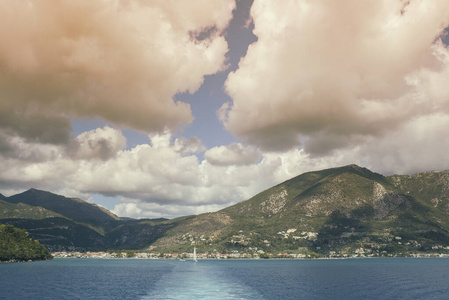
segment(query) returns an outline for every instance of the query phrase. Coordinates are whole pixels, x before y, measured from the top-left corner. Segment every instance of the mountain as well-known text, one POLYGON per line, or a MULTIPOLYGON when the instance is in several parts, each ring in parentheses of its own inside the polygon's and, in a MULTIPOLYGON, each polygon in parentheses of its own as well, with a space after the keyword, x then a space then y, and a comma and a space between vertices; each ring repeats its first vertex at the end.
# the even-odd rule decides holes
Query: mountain
POLYGON ((65 218, 46 218, 38 220, 22 219, 15 218, 11 219, 4 219, 0 220, 0 223, 7 225, 11 225, 25 230, 29 232, 30 236, 37 240, 51 251, 59 251, 68 250, 72 251, 95 250, 103 250, 108 248, 103 235, 85 225, 79 224, 65 218))
POLYGON ((121 219, 107 210, 101 207, 76 198, 69 198, 44 191, 31 189, 25 192, 0 200, 0 223, 11 225, 24 229, 29 232, 31 236, 53 251, 66 250, 81 250, 130 249, 140 249, 146 247, 158 238, 173 225, 165 219, 147 220, 121 219))
POLYGON ((52 217, 61 217, 61 215, 52 211, 46 209, 42 207, 37 206, 33 206, 22 203, 18 203, 16 204, 5 201, 0 199, 0 219, 11 218, 37 219, 47 218, 52 217))
POLYGON ((109 231, 105 236, 106 242, 111 249, 142 249, 147 247, 164 235, 166 231, 174 227, 176 223, 175 222, 163 219, 155 219, 151 220, 129 220, 109 231))
POLYGON ((411 176, 403 175, 385 176, 355 165, 305 173, 270 188, 247 200, 213 213, 182 217, 170 220, 164 219, 146 220, 120 219, 97 206, 78 199, 72 199, 33 189, 18 195, 7 197, 0 205, 16 205, 7 211, 20 211, 11 217, 11 213, 0 215, 0 223, 11 224, 29 231, 31 235, 51 249, 82 249, 86 250, 125 249, 148 249, 161 252, 191 252, 194 244, 203 251, 215 252, 302 253, 330 255, 342 255, 354 253, 367 253, 373 255, 383 255, 387 253, 400 253, 409 254, 414 252, 449 251, 449 171, 419 173, 411 176))
POLYGON ((21 203, 37 207, 41 207, 67 217, 67 218, 77 222, 95 225, 101 224, 107 221, 119 220, 119 218, 115 215, 103 208, 94 204, 75 198, 70 198, 35 189, 31 189, 27 191, 7 198, 5 201, 16 204, 21 203))
POLYGON ((351 253, 361 248, 369 253, 428 251, 436 247, 449 246, 449 171, 421 173, 411 176, 394 176, 386 177, 355 165, 343 167, 305 173, 266 190, 250 199, 219 211, 188 218, 167 232, 164 237, 155 242, 152 246, 162 250, 174 249, 178 251, 186 251, 194 242, 202 249, 209 251, 229 251, 235 250, 249 252, 253 251, 276 252, 282 251, 293 252, 304 251, 326 253, 351 253))

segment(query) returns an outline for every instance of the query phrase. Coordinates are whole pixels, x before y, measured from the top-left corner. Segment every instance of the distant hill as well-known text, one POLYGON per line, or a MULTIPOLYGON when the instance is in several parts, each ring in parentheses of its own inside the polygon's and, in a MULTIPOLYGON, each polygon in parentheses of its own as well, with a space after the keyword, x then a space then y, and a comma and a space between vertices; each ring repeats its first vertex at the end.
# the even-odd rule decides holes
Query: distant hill
POLYGON ((27 230, 31 236, 53 251, 66 250, 95 250, 118 249, 138 249, 146 247, 162 235, 167 229, 173 227, 166 219, 146 220, 137 220, 133 219, 123 220, 102 207, 74 198, 69 198, 44 191, 32 189, 25 192, 0 200, 0 224, 12 225, 27 230))
POLYGON ((174 227, 176 223, 165 219, 154 219, 152 220, 129 220, 109 231, 105 236, 106 241, 110 249, 143 249, 147 247, 163 236, 167 230, 174 227))
POLYGON ((1 223, 25 229, 34 238, 47 247, 50 251, 58 251, 69 250, 73 251, 78 250, 103 250, 108 248, 103 235, 85 225, 79 224, 65 218, 47 218, 38 220, 22 219, 15 218, 13 219, 4 219, 0 220, 1 223))
POLYGON ((191 252, 193 244, 203 251, 216 252, 242 251, 249 253, 289 253, 318 253, 325 254, 365 253, 376 255, 387 253, 406 253, 440 251, 449 251, 449 171, 420 173, 410 176, 403 175, 385 176, 355 165, 305 173, 270 188, 247 200, 216 212, 167 220, 163 219, 148 220, 120 219, 101 208, 78 199, 72 199, 33 189, 21 194, 5 198, 0 207, 8 208, 0 218, 0 223, 11 224, 29 231, 31 235, 51 249, 150 249, 163 252, 191 252), (20 211, 11 217, 11 211, 20 211), (44 214, 58 214, 53 216, 44 214))
POLYGON ((96 225, 109 221, 119 220, 118 217, 107 210, 96 205, 76 198, 70 198, 35 189, 31 189, 27 191, 7 198, 5 201, 16 204, 21 203, 37 207, 41 207, 64 216, 69 219, 78 222, 96 225))
POLYGON ((0 200, 0 219, 11 218, 34 219, 39 219, 53 217, 63 217, 59 214, 54 212, 38 206, 32 206, 22 203, 13 204, 3 200, 0 200))
POLYGON ((299 249, 327 254, 331 252, 353 252, 361 248, 371 253, 396 252, 430 251, 434 248, 449 246, 449 171, 420 173, 412 176, 394 176, 386 177, 355 165, 343 167, 305 173, 266 190, 250 199, 219 211, 188 218, 181 222, 152 245, 158 249, 175 249, 179 251, 191 248, 191 243, 196 243, 197 247, 210 251, 216 250, 225 251, 233 250, 275 252, 280 251, 295 252, 299 249))
POLYGON ((0 225, 0 261, 19 261, 40 260, 51 259, 52 257, 49 251, 42 245, 37 241, 29 237, 28 233, 25 230, 16 228, 10 225, 0 225))

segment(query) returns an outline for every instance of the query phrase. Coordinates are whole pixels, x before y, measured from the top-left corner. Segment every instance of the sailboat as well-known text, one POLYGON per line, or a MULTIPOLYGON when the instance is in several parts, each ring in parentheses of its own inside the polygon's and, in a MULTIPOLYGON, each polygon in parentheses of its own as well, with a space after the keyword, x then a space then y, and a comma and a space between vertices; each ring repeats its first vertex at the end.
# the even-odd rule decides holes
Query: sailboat
POLYGON ((193 258, 193 260, 195 263, 199 261, 197 261, 196 251, 196 247, 194 247, 193 258))

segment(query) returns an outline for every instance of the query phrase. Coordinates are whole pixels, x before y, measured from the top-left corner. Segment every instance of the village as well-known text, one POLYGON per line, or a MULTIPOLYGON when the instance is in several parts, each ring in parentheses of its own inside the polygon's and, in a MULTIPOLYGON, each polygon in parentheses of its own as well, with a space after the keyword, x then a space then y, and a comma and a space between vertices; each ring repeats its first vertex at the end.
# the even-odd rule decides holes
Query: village
MULTIPOLYGON (((60 252, 56 252, 52 253, 54 258, 88 258, 111 259, 174 259, 184 260, 187 259, 193 259, 193 253, 155 253, 127 251, 121 252, 89 252, 91 251, 83 252, 69 252, 64 251, 60 252)), ((197 253, 197 259, 258 259, 262 257, 257 254, 240 253, 237 251, 233 251, 235 252, 222 254, 223 253, 197 253)), ((291 254, 284 254, 286 258, 306 258, 306 256, 291 254)))
MULTIPOLYGON (((407 255, 402 255, 387 253, 383 253, 380 255, 373 253, 367 253, 362 249, 357 249, 356 253, 348 254, 340 254, 332 251, 328 256, 322 256, 315 253, 301 253, 297 254, 293 253, 243 253, 236 251, 229 253, 200 253, 196 254, 196 259, 315 259, 319 258, 324 259, 336 259, 359 258, 392 257, 399 257, 403 256, 412 257, 419 257, 423 258, 428 257, 449 257, 449 253, 432 252, 434 253, 411 253, 407 255)), ((119 252, 89 252, 69 252, 63 251, 61 252, 53 252, 52 255, 55 258, 76 258, 113 259, 159 259, 180 260, 193 259, 193 253, 154 253, 129 251, 119 252)))

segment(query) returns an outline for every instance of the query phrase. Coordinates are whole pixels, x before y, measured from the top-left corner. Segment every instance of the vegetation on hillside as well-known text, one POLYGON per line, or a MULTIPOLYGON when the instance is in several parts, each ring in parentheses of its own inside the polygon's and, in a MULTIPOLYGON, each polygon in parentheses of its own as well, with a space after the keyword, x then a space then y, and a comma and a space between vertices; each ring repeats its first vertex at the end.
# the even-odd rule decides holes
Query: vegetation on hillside
POLYGON ((0 223, 13 225, 28 230, 32 236, 53 250, 63 250, 150 249, 157 252, 191 252, 194 244, 204 252, 242 252, 254 254, 269 253, 306 253, 320 255, 348 253, 362 253, 376 256, 387 253, 442 252, 449 252, 449 171, 420 173, 410 176, 404 175, 384 176, 355 165, 305 173, 279 184, 256 195, 250 199, 213 213, 182 217, 171 220, 145 220, 121 219, 82 200, 76 200, 33 189, 21 194, 4 198, 11 205, 27 205, 48 210, 63 216, 58 218, 23 219, 22 216, 6 219, 0 217, 0 223))
POLYGON ((386 177, 355 165, 306 173, 268 189, 248 200, 214 213, 200 215, 186 220, 166 233, 164 237, 154 243, 158 250, 167 251, 184 251, 191 248, 193 244, 206 251, 230 251, 268 253, 295 253, 316 252, 326 256, 332 253, 360 253, 376 255, 387 253, 407 253, 435 251, 443 252, 449 250, 449 172, 431 172, 418 174, 411 176, 398 176, 386 177))
POLYGON ((29 237, 29 234, 25 230, 17 228, 11 225, 0 225, 0 261, 18 261, 41 260, 51 259, 52 257, 49 251, 37 241, 29 237))
POLYGON ((42 207, 46 209, 57 213, 65 217, 74 221, 100 227, 103 222, 110 221, 119 220, 119 218, 110 212, 94 204, 75 198, 69 198, 44 191, 33 189, 24 192, 7 198, 6 201, 16 204, 19 203, 23 203, 31 206, 42 207))
POLYGON ((54 217, 63 217, 59 214, 39 206, 33 206, 22 203, 18 203, 16 204, 8 202, 4 200, 0 200, 0 219, 14 218, 29 219, 40 219, 54 217))

